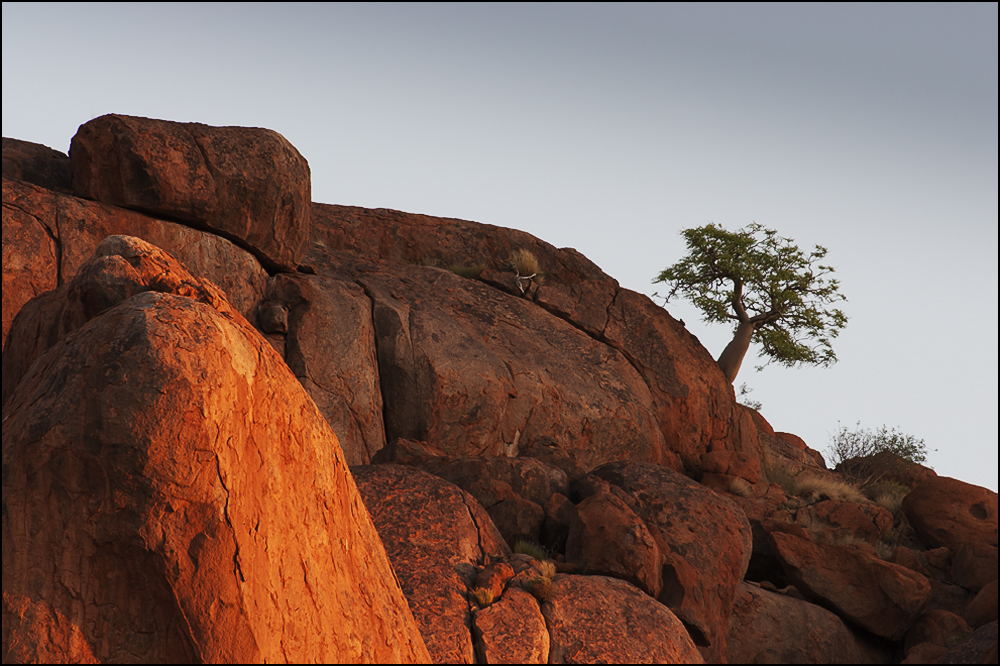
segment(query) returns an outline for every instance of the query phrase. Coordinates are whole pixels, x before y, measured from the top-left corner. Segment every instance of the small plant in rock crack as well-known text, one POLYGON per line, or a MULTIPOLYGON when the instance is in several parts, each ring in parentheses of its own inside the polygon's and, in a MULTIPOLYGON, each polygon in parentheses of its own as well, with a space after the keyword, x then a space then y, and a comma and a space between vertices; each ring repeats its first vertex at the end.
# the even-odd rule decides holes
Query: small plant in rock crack
POLYGON ((537 569, 542 577, 550 579, 554 577, 556 573, 556 567, 554 562, 550 561, 539 562, 537 569))
POLYGON ((540 546, 534 543, 525 540, 521 540, 515 543, 514 552, 528 555, 541 562, 547 559, 547 555, 544 549, 540 546))
POLYGON ((537 599, 541 602, 548 600, 551 596, 552 592, 552 580, 544 576, 539 576, 532 579, 525 584, 525 589, 537 599))
POLYGON ((471 594, 479 607, 484 608, 492 604, 494 600, 494 594, 490 588, 477 587, 471 590, 471 594))
POLYGON ((464 265, 458 264, 454 264, 447 267, 448 270, 455 274, 468 279, 475 279, 479 277, 486 268, 484 264, 464 265))
POLYGON ((536 257, 530 251, 523 249, 518 249, 513 252, 508 266, 516 273, 515 282, 523 295, 528 287, 533 280, 537 284, 541 283, 543 279, 543 275, 540 270, 539 263, 536 257))

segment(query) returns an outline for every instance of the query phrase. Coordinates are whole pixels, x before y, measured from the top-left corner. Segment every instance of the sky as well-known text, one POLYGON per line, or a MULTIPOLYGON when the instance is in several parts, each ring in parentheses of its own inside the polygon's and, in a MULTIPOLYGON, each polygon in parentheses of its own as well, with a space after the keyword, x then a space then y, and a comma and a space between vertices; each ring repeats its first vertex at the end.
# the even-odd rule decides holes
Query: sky
MULTIPOLYGON (((746 384, 774 429, 797 434, 823 453, 840 427, 896 428, 927 443, 929 464, 940 474, 997 490, 998 410, 998 4, 709 4, 517 5, 171 4, 167 5, 3 3, 2 134, 66 151, 79 125, 106 113, 273 129, 287 137, 310 162, 314 201, 458 218, 524 230, 556 246, 577 248, 627 288, 653 295, 653 277, 686 254, 680 230, 713 222, 732 230, 757 222, 808 249, 822 244, 840 282, 849 323, 833 344, 840 362, 830 368, 769 366, 759 373, 753 347, 735 384, 746 384)), ((699 311, 680 300, 667 304, 716 358, 732 336, 727 326, 702 323, 699 311)))

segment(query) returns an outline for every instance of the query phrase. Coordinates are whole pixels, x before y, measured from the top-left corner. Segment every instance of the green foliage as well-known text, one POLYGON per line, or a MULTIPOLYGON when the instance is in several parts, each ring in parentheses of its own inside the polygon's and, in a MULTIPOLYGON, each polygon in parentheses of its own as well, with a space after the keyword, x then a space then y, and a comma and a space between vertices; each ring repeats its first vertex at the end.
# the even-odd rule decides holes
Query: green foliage
POLYGON ((749 396, 753 391, 753 389, 748 387, 745 382, 740 385, 737 396, 737 401, 741 404, 756 411, 760 411, 763 405, 760 401, 752 400, 749 396))
POLYGON ((791 367, 798 364, 830 365, 837 360, 830 342, 846 324, 847 318, 840 309, 826 307, 845 298, 839 292, 839 282, 829 277, 835 269, 818 263, 827 255, 827 250, 818 245, 807 255, 790 240, 755 222, 733 233, 711 223, 704 226, 681 231, 688 249, 688 255, 659 274, 654 283, 665 283, 670 289, 664 298, 667 302, 678 294, 689 300, 702 311, 705 321, 714 323, 749 322, 754 324, 752 341, 761 345, 760 357, 791 367))
POLYGON ((890 430, 883 425, 879 430, 874 431, 861 427, 859 422, 855 430, 851 431, 842 426, 833 437, 828 454, 836 470, 853 482, 861 489, 867 489, 881 480, 888 474, 901 472, 911 465, 925 462, 928 450, 925 441, 903 433, 894 428, 890 430))
POLYGON ((517 553, 526 554, 541 562, 547 559, 547 555, 544 549, 540 546, 534 543, 522 540, 519 540, 514 547, 514 552, 517 553))

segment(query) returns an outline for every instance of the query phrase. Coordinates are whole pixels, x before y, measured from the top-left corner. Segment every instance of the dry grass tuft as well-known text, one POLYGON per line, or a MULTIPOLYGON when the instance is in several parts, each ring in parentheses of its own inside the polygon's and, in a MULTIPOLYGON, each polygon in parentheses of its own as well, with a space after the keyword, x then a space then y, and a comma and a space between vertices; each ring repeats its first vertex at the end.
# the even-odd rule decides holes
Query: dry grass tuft
POLYGON ((520 277, 526 277, 537 276, 540 271, 538 260, 530 251, 523 249, 518 249, 513 252, 510 262, 512 267, 520 277))
POLYGON ((855 486, 845 481, 827 477, 814 476, 810 474, 800 474, 795 477, 798 492, 793 494, 802 494, 813 490, 820 496, 825 496, 830 499, 853 502, 863 502, 867 500, 864 494, 855 486))
POLYGON ((539 576, 529 581, 526 585, 526 590, 542 603, 551 597, 552 589, 552 580, 543 576, 539 576))
POLYGON ((542 547, 532 542, 522 540, 517 542, 516 542, 513 550, 516 553, 526 554, 541 562, 547 559, 547 554, 542 547))
POLYGON ((550 579, 555 576, 556 570, 555 563, 550 561, 544 561, 539 563, 538 569, 542 577, 548 578, 550 579))
POLYGON ((867 487, 866 492, 871 500, 894 515, 897 515, 901 507, 903 499, 912 490, 908 485, 889 480, 883 479, 867 487))
POLYGON ((729 485, 728 490, 731 494, 743 497, 749 497, 753 494, 751 484, 742 478, 734 478, 729 485))
POLYGON ((477 279, 485 269, 485 265, 481 264, 467 265, 458 265, 456 264, 447 266, 447 270, 448 270, 455 274, 468 279, 477 279))
POLYGON ((477 587, 471 591, 473 598, 480 608, 485 608, 494 602, 494 596, 492 590, 487 588, 477 587))

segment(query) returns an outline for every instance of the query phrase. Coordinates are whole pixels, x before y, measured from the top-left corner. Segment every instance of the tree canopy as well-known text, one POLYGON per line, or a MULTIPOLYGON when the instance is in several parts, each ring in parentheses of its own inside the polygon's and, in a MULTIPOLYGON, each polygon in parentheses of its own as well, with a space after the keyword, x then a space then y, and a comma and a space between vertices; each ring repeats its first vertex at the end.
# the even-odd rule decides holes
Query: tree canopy
POLYGON ((831 304, 847 299, 839 293, 839 282, 831 277, 834 268, 819 263, 828 252, 818 244, 808 255, 790 240, 755 222, 733 233, 711 222, 705 226, 682 230, 688 250, 687 256, 661 272, 653 283, 666 283, 670 289, 664 298, 667 302, 678 294, 689 300, 702 311, 704 321, 719 323, 736 322, 734 338, 718 360, 728 380, 733 383, 751 341, 761 345, 760 357, 788 366, 803 364, 830 365, 838 360, 830 342, 846 324, 848 318, 831 304))

